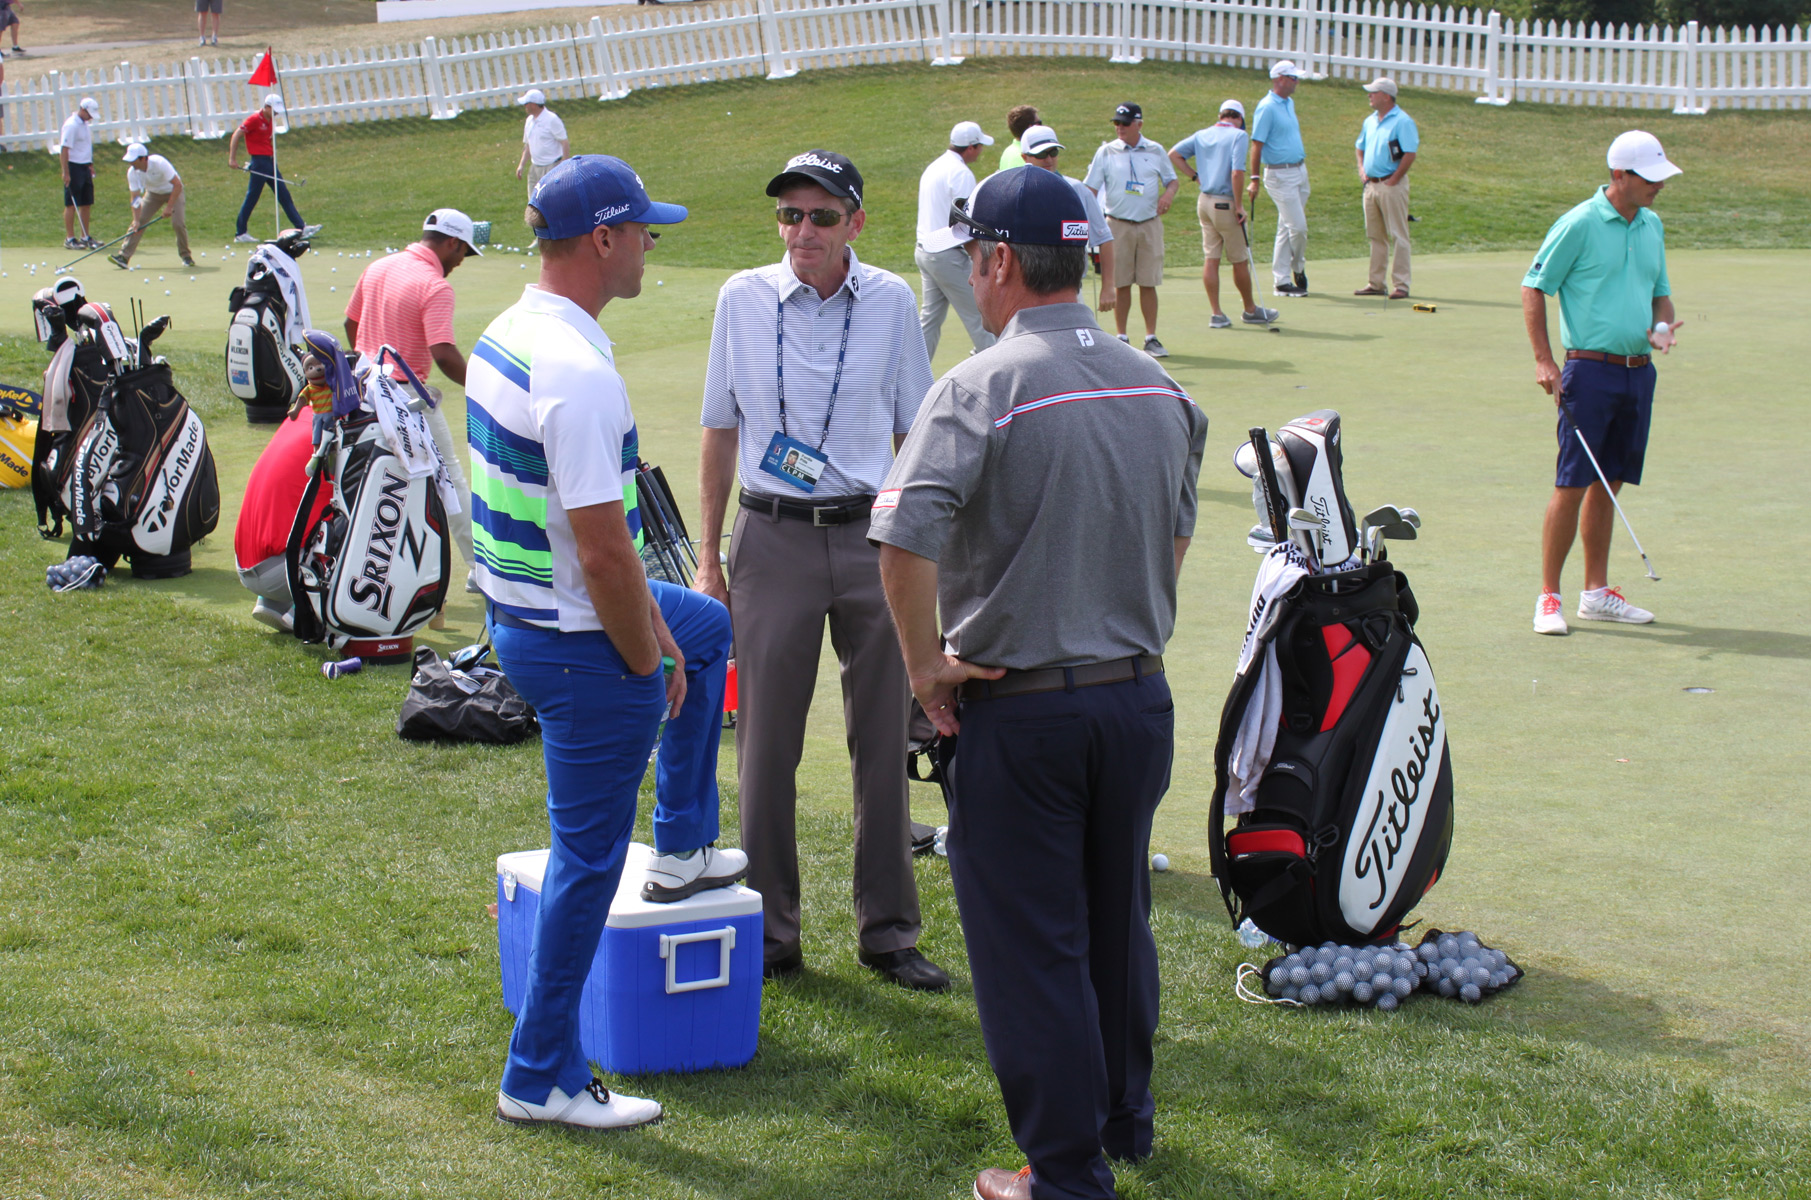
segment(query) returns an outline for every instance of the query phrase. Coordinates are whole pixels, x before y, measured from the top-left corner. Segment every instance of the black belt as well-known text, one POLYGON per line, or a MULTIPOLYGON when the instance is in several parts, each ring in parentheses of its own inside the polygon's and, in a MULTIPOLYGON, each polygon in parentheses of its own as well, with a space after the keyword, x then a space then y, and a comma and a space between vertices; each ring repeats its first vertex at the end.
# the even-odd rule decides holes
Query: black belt
POLYGON ((492 624, 513 628, 537 631, 542 633, 551 632, 557 632, 557 628, 551 630, 544 626, 536 625, 508 613, 493 605, 489 605, 489 617, 492 624))
POLYGON ((1147 655, 1073 667, 1024 670, 1010 670, 999 680, 971 679, 961 685, 959 696, 964 701, 995 699, 1021 695, 1070 690, 1132 680, 1164 673, 1163 657, 1156 655, 1147 655))
POLYGON ((1385 183, 1392 176, 1374 177, 1366 176, 1366 182, 1371 183, 1385 183))
POLYGON ((871 495, 831 498, 821 504, 798 503, 773 496, 762 496, 740 491, 738 500, 742 508, 784 518, 806 521, 818 527, 842 525, 870 517, 875 497, 871 495))

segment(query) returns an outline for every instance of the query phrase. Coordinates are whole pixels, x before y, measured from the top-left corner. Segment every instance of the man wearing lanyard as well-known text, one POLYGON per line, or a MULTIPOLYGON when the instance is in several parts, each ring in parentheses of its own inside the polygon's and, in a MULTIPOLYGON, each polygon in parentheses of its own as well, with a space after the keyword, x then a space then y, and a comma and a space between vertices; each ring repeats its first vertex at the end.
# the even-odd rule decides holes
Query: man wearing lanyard
POLYGON ((1366 286, 1354 292, 1355 296, 1386 295, 1393 300, 1407 299, 1410 294, 1410 253, 1408 172, 1418 155, 1418 131, 1414 121, 1397 105, 1397 83, 1387 76, 1380 76, 1365 86, 1373 113, 1364 120, 1355 148, 1358 170, 1363 180, 1362 204, 1366 234, 1370 245, 1369 277, 1366 286), (1386 292, 1386 263, 1394 286, 1386 292), (1389 253, 1389 242, 1395 241, 1393 261, 1389 253))
POLYGON ((1167 351, 1157 338, 1158 288, 1162 281, 1164 249, 1163 222, 1181 183, 1162 145, 1142 136, 1142 108, 1134 102, 1118 105, 1113 118, 1117 136, 1099 146, 1083 182, 1098 195, 1116 244, 1115 317, 1118 340, 1129 341, 1127 332, 1133 284, 1138 285, 1141 313, 1146 331, 1143 348, 1152 358, 1167 358, 1167 351))
POLYGON ((728 586, 712 554, 702 554, 695 587, 729 604, 734 622, 740 707, 736 735, 743 847, 750 857, 750 885, 764 897, 766 973, 783 977, 801 971, 800 881, 795 833, 796 777, 827 618, 839 659, 853 780, 854 879, 861 962, 908 988, 943 990, 949 976, 917 950, 921 919, 911 860, 905 757, 910 691, 880 584, 877 550, 866 540, 872 500, 932 383, 914 295, 902 278, 858 261, 851 246, 865 225, 862 176, 848 157, 814 149, 791 159, 767 185, 787 254, 775 265, 740 272, 723 286, 717 303, 702 410, 701 508, 705 547, 718 545, 732 481, 740 475, 741 489, 729 555, 728 586))
POLYGON ((1261 163, 1263 185, 1277 209, 1278 223, 1273 249, 1273 292, 1279 296, 1306 296, 1305 251, 1307 232, 1305 206, 1311 193, 1305 163, 1305 150, 1292 99, 1300 73, 1292 61, 1279 59, 1270 69, 1271 89, 1256 107, 1250 135, 1248 201, 1254 204, 1258 193, 1261 163))
POLYGON ((525 215, 542 251, 539 278, 478 338, 468 367, 467 397, 478 585, 486 599, 498 660, 541 720, 551 841, 526 985, 498 1095, 496 1115, 511 1123, 623 1129, 660 1118, 660 1104, 611 1092, 592 1074, 577 1032, 579 1002, 624 865, 642 780, 664 711, 669 716, 659 761, 654 829, 657 856, 641 891, 644 899, 665 901, 734 881, 747 865, 739 853, 714 850, 717 823, 715 761, 729 644, 728 616, 719 604, 690 590, 647 580, 636 545, 641 525, 634 480, 639 444, 634 415, 598 315, 610 301, 638 296, 655 227, 685 220, 685 207, 651 201, 634 171, 618 158, 588 154, 559 165, 542 180, 525 215))

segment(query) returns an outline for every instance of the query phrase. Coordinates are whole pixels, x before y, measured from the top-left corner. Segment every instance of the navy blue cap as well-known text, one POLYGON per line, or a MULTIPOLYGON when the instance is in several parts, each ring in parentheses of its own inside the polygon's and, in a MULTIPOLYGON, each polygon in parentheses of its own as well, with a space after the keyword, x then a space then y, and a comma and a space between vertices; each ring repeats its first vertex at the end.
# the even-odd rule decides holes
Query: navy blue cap
POLYGON ((966 202, 958 200, 951 212, 951 225, 964 227, 983 240, 1027 244, 1087 246, 1089 223, 1083 203, 1068 180, 1052 171, 1028 165, 997 172, 983 180, 966 202))
POLYGON ((600 226, 613 226, 631 221, 666 226, 683 222, 688 214, 683 206, 651 201, 638 175, 626 162, 610 155, 578 155, 558 164, 539 181, 529 201, 541 213, 546 226, 535 230, 537 239, 558 240, 583 235, 600 226))

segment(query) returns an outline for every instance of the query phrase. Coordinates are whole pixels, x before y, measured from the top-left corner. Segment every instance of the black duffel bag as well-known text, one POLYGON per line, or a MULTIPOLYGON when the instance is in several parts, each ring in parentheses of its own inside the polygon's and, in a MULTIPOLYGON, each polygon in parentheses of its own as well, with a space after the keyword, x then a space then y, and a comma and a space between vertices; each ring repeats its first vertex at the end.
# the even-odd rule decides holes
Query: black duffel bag
POLYGON ((402 738, 420 741, 440 740, 513 744, 539 734, 539 725, 535 712, 497 668, 479 664, 456 671, 429 646, 416 649, 410 689, 397 719, 396 732, 402 738))

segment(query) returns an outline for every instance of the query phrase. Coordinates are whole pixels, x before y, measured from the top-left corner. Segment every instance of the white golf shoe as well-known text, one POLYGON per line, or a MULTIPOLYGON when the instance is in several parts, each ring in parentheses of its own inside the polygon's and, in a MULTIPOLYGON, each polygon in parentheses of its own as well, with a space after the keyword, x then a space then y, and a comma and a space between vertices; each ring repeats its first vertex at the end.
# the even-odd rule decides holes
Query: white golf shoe
POLYGON ((1543 592, 1539 597, 1533 620, 1533 629, 1537 634, 1558 635, 1565 635, 1570 631, 1562 612, 1562 601, 1559 593, 1543 592))
POLYGON ((662 1108, 659 1102, 610 1092, 600 1079, 595 1079, 575 1097, 569 1097, 559 1088, 553 1088, 544 1104, 534 1104, 514 1099, 499 1091, 496 1115, 499 1120, 524 1125, 554 1124, 579 1129, 625 1129, 647 1125, 662 1118, 662 1108))
POLYGON ((1636 624, 1652 623, 1655 618, 1653 613, 1628 602, 1617 588, 1607 587, 1599 591, 1582 591, 1577 612, 1578 619, 1636 624))
POLYGON ((640 895, 645 902, 663 903, 678 901, 701 891, 728 886, 742 879, 748 872, 748 858, 743 851, 706 846, 684 858, 671 854, 654 856, 650 861, 647 878, 640 895))

